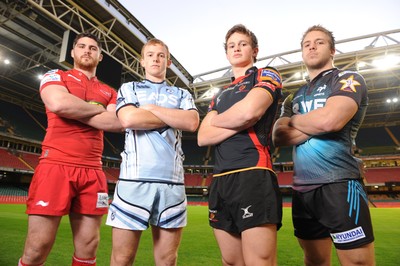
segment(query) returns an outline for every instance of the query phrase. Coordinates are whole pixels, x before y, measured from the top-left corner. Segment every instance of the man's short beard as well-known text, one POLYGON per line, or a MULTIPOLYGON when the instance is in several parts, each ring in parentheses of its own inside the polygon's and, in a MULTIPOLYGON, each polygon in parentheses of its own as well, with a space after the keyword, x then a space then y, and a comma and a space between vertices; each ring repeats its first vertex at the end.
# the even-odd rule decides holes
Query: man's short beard
POLYGON ((76 64, 76 66, 80 69, 87 71, 91 71, 97 67, 97 62, 95 63, 96 62, 84 64, 82 64, 79 60, 76 64))

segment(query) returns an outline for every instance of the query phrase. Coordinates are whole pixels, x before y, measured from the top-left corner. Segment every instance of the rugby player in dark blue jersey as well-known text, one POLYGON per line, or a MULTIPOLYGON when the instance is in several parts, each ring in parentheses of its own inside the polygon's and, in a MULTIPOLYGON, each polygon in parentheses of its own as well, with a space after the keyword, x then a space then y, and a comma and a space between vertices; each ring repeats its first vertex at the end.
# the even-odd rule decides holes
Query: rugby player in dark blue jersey
POLYGON ((374 252, 374 237, 366 192, 363 184, 359 161, 354 157, 352 150, 358 130, 363 120, 368 102, 367 89, 364 79, 360 74, 352 71, 343 71, 334 67, 335 42, 332 32, 318 25, 310 27, 304 34, 301 43, 303 60, 309 75, 309 81, 295 93, 288 96, 282 104, 281 115, 274 125, 273 140, 276 146, 294 146, 293 160, 294 164, 292 212, 295 234, 304 252, 304 261, 306 265, 330 265, 332 241, 336 248, 341 265, 375 265, 374 252))

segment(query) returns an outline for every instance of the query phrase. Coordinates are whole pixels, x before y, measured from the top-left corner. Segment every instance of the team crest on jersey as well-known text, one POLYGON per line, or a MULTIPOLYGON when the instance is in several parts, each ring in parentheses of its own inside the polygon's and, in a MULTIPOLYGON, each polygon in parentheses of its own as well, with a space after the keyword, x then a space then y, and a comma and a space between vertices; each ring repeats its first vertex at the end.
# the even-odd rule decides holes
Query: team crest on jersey
POLYGON ((249 90, 246 90, 246 85, 242 85, 242 87, 241 85, 235 93, 246 92, 249 90))
POLYGON ((356 80, 354 80, 354 75, 351 75, 349 78, 340 80, 339 82, 343 84, 340 90, 350 92, 356 92, 356 86, 360 86, 361 84, 356 80))
POLYGON ((119 97, 116 102, 117 106, 118 105, 126 99, 123 97, 119 97))

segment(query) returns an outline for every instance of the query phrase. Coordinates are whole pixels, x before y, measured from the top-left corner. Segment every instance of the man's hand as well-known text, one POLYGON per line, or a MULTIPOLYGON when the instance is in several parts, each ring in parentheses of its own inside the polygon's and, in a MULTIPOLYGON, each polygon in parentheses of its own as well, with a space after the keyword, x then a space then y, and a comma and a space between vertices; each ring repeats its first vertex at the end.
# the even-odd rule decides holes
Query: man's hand
POLYGON ((292 93, 288 95, 283 102, 281 107, 281 111, 280 118, 285 117, 289 117, 289 118, 294 114, 293 111, 292 107, 293 93, 292 93))

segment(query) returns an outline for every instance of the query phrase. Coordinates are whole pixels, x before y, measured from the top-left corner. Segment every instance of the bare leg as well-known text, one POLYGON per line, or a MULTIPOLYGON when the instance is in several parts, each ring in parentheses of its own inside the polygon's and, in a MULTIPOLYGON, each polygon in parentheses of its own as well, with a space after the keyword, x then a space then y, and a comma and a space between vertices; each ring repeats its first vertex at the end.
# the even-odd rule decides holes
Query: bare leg
POLYGON ((371 266, 375 266, 374 244, 375 243, 370 243, 359 248, 348 250, 337 250, 337 254, 342 265, 356 265, 371 266))
POLYGON ((330 238, 323 238, 325 239, 312 240, 308 240, 298 239, 299 242, 304 252, 304 264, 308 266, 327 266, 331 265, 331 254, 332 242, 330 238))
POLYGON ((181 239, 182 232, 182 228, 168 229, 164 229, 156 226, 152 226, 152 231, 154 247, 154 257, 156 265, 160 265, 167 266, 171 265, 172 266, 177 264, 178 251, 181 239))
POLYGON ((135 259, 142 231, 134 231, 125 229, 121 229, 113 227, 112 232, 112 248, 111 261, 110 266, 131 266, 135 259))
POLYGON ((100 239, 100 228, 102 216, 98 215, 84 215, 76 213, 72 213, 69 215, 71 227, 73 235, 73 239, 75 251, 75 255, 79 258, 86 259, 95 257, 99 243, 100 239))
POLYGON ((28 215, 28 231, 23 254, 22 259, 22 263, 36 265, 44 263, 52 248, 55 240, 59 224, 60 224, 61 216, 52 216, 32 215, 28 215))
POLYGON ((275 224, 268 224, 270 225, 265 225, 248 229, 242 232, 242 246, 244 258, 246 265, 254 265, 277 266, 277 229, 275 224))
POLYGON ((222 262, 224 266, 232 265, 239 266, 243 266, 245 265, 242 248, 242 241, 240 235, 234 234, 229 233, 225 231, 217 229, 214 229, 214 233, 221 252, 222 258, 222 262))

